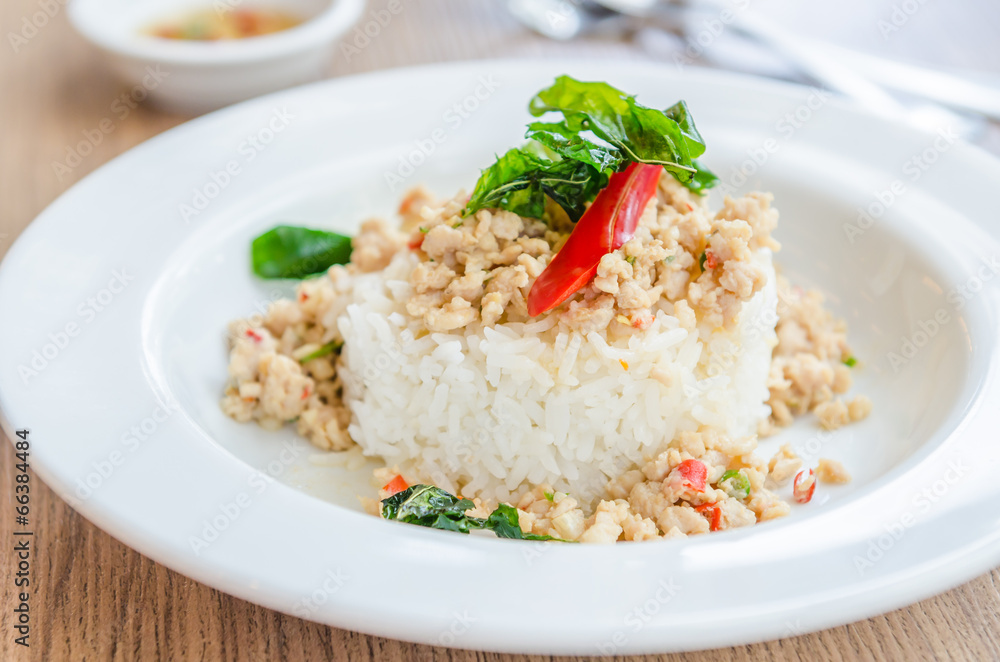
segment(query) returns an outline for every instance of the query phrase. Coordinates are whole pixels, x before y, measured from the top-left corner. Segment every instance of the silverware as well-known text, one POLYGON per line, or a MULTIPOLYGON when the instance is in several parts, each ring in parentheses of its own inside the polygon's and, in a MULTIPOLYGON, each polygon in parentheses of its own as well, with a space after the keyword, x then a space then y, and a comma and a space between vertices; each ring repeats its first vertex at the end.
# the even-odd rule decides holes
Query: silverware
MULTIPOLYGON (((838 59, 855 70, 864 71, 867 77, 891 89, 932 99, 941 103, 980 113, 994 120, 1000 120, 1000 76, 986 83, 979 83, 972 79, 976 72, 958 74, 908 64, 862 53, 830 44, 819 42, 813 46, 824 51, 829 57, 838 59)), ((990 74, 979 74, 984 78, 988 78, 990 74)))
MULTIPOLYGON (((901 119, 920 128, 931 130, 948 127, 967 139, 973 140, 985 133, 986 123, 981 115, 954 111, 939 104, 922 99, 904 102, 855 68, 816 46, 815 40, 800 37, 778 26, 750 9, 738 11, 729 10, 732 27, 779 52, 795 67, 825 88, 836 91, 866 107, 869 111, 894 120, 901 119)), ((717 0, 701 0, 685 5, 691 10, 682 14, 682 19, 689 22, 686 31, 697 21, 696 12, 715 14, 724 10, 726 6, 717 0)), ((618 0, 624 4, 633 0, 618 0)))
POLYGON ((572 39, 582 34, 591 32, 598 22, 606 21, 609 17, 630 16, 626 14, 605 9, 593 3, 567 0, 507 0, 507 9, 517 19, 531 29, 549 38, 564 41, 572 39))
MULTIPOLYGON (((660 30, 684 36, 697 34, 703 22, 728 8, 728 27, 781 55, 792 71, 801 75, 790 74, 783 77, 801 80, 803 74, 823 87, 838 92, 880 115, 930 130, 948 126, 967 139, 975 139, 985 132, 986 122, 980 114, 1000 119, 1000 91, 950 74, 887 60, 796 36, 751 11, 730 8, 718 0, 682 0, 665 4, 656 0, 507 0, 511 13, 530 28, 548 37, 563 40, 594 33, 635 36, 641 31, 660 30), (907 102, 886 91, 885 86, 921 99, 907 102), (977 113, 956 112, 943 105, 977 113)), ((713 43, 704 48, 707 58, 730 69, 724 58, 713 57, 713 43)))

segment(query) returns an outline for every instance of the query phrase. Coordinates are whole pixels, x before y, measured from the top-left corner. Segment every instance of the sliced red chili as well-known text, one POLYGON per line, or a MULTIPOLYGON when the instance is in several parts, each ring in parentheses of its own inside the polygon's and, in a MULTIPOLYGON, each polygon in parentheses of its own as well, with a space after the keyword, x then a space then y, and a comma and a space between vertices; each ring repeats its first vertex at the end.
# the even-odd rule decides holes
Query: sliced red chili
POLYGON ((793 496, 796 502, 802 504, 808 503, 812 499, 816 486, 816 480, 814 472, 811 468, 799 472, 796 476, 793 483, 793 496))
POLYGON ((696 491, 704 491, 706 485, 707 475, 707 466, 702 462, 691 458, 680 463, 676 468, 677 471, 684 481, 685 486, 696 491))
POLYGON ((245 334, 245 335, 253 340, 258 343, 262 341, 263 337, 252 329, 248 329, 245 334))
POLYGON ((593 203, 581 217, 565 244, 534 282, 527 300, 529 316, 537 316, 559 305, 588 283, 595 275, 601 258, 606 254, 619 248, 633 237, 640 218, 649 201, 655 194, 662 168, 658 165, 632 163, 623 171, 612 175, 607 186, 597 195, 593 203))
POLYGON ((712 502, 699 505, 695 509, 696 511, 704 514, 706 511, 710 511, 711 515, 710 522, 710 530, 714 532, 720 530, 721 526, 721 520, 722 516, 721 509, 717 506, 717 502, 712 502))
POLYGON ((708 270, 714 270, 719 264, 718 260, 714 254, 711 250, 706 250, 706 256, 705 265, 708 270))
POLYGON ((398 493, 408 489, 409 486, 405 480, 401 475, 396 475, 393 479, 386 484, 382 489, 388 493, 387 497, 398 493))

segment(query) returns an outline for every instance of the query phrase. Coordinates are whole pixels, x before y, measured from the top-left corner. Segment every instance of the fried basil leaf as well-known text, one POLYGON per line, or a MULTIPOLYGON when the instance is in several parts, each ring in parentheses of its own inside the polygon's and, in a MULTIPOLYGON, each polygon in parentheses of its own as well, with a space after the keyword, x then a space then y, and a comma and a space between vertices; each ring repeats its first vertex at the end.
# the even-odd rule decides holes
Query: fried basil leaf
POLYGON ((382 514, 384 518, 432 528, 437 528, 468 533, 470 529, 483 529, 483 519, 466 517, 465 512, 474 507, 474 503, 470 500, 457 497, 439 488, 432 486, 419 484, 410 487, 382 501, 382 514))
POLYGON ((619 150, 626 161, 662 165, 681 182, 690 182, 697 170, 692 161, 704 152, 705 148, 684 103, 677 104, 665 111, 639 105, 633 97, 603 82, 582 82, 567 76, 560 76, 552 86, 539 92, 530 102, 529 109, 534 117, 553 112, 561 113, 569 130, 589 131, 619 150))
POLYGON ((565 122, 550 123, 542 122, 529 123, 526 137, 543 145, 551 152, 564 159, 579 161, 592 166, 596 171, 609 175, 618 170, 622 163, 622 158, 618 150, 606 144, 602 145, 577 131, 573 131, 565 122))
POLYGON ((471 517, 464 513, 475 506, 471 500, 460 498, 434 486, 418 484, 387 498, 380 503, 383 518, 431 528, 467 533, 471 530, 486 529, 493 531, 499 538, 567 542, 548 536, 523 533, 519 526, 517 509, 505 504, 500 504, 487 519, 471 517))
POLYGON ((300 279, 310 275, 324 272, 331 266, 337 264, 346 264, 350 259, 352 249, 351 238, 337 233, 294 226, 280 225, 254 239, 251 250, 253 271, 262 278, 291 278, 300 279))
POLYGON ((549 536, 527 533, 523 532, 519 525, 519 517, 516 508, 506 504, 500 504, 486 520, 486 528, 491 529, 499 538, 520 539, 538 541, 550 541, 569 542, 549 536))
POLYGON ((541 218, 545 208, 545 197, 548 196, 561 206, 574 222, 583 213, 586 204, 607 182, 607 178, 583 162, 563 159, 553 160, 534 150, 526 148, 515 148, 510 150, 483 172, 464 211, 465 215, 470 215, 481 209, 490 208, 504 209, 529 218, 541 218))
POLYGON ((683 183, 687 188, 696 193, 703 194, 709 189, 715 186, 719 181, 717 176, 697 160, 693 160, 697 171, 691 180, 683 183))
POLYGON ((682 100, 663 111, 641 105, 631 96, 603 82, 583 82, 562 75, 549 87, 539 92, 530 102, 529 111, 536 117, 552 114, 551 118, 529 124, 526 136, 529 140, 527 146, 511 149, 483 172, 464 212, 466 216, 484 208, 504 209, 529 217, 541 218, 547 196, 564 209, 571 220, 576 221, 613 174, 636 162, 661 165, 686 187, 699 194, 716 184, 718 178, 696 160, 706 149, 686 104, 682 100))

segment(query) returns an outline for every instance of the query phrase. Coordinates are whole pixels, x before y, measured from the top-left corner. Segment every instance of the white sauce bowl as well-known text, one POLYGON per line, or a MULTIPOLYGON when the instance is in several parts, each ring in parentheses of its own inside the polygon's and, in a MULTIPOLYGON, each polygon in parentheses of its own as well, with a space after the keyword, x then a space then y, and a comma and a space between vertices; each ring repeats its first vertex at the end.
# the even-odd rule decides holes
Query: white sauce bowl
POLYGON ((79 33, 106 53, 113 70, 129 84, 136 85, 132 98, 149 97, 150 101, 163 109, 184 114, 198 114, 277 90, 323 78, 337 42, 359 18, 365 6, 365 0, 178 0, 73 0, 68 7, 70 22, 79 33), (228 6, 282 10, 304 21, 291 29, 251 38, 213 41, 176 40, 154 37, 147 32, 152 26, 201 10, 225 11, 228 6))

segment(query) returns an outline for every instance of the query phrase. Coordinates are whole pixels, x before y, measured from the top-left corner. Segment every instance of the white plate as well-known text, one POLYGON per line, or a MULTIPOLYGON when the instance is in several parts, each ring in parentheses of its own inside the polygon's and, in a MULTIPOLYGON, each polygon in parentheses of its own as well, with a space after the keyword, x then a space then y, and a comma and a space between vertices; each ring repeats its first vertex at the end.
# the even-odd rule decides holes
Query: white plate
POLYGON ((169 131, 108 164, 60 198, 22 235, 0 268, 0 297, 7 320, 0 327, 0 394, 5 430, 31 428, 32 464, 43 480, 100 528, 170 568, 244 599, 332 625, 406 640, 470 648, 543 653, 636 653, 714 647, 774 638, 842 624, 910 603, 968 580, 1000 563, 1000 446, 997 441, 999 287, 980 259, 997 259, 995 200, 1000 163, 974 148, 926 135, 864 115, 802 89, 738 77, 638 64, 525 61, 482 62, 394 71, 319 84, 248 102, 169 131), (216 406, 225 378, 224 324, 282 292, 251 277, 247 260, 250 238, 281 220, 350 230, 365 215, 391 212, 403 186, 391 191, 386 179, 414 149, 429 152, 404 185, 426 182, 443 195, 473 183, 479 168, 521 138, 529 96, 563 71, 585 79, 606 80, 660 106, 686 98, 709 145, 707 160, 727 182, 748 154, 764 162, 741 189, 772 189, 782 212, 780 262, 800 284, 821 286, 851 326, 851 338, 862 361, 856 391, 871 395, 876 407, 870 420, 824 436, 807 422, 767 442, 764 452, 791 440, 813 461, 820 455, 843 460, 856 479, 843 489, 821 488, 816 500, 780 522, 681 541, 607 546, 534 544, 464 536, 381 521, 360 513, 354 494, 368 489, 366 472, 309 466, 309 449, 290 432, 270 433, 226 419, 216 406), (851 244, 843 227, 895 180, 906 189, 851 244), (193 204, 196 189, 212 200, 186 223, 179 206, 193 204), (914 340, 913 356, 893 367, 904 337, 914 340), (906 162, 925 151, 926 171, 906 162), (37 350, 37 375, 23 378, 37 350), (958 308, 958 285, 971 291, 958 308))

